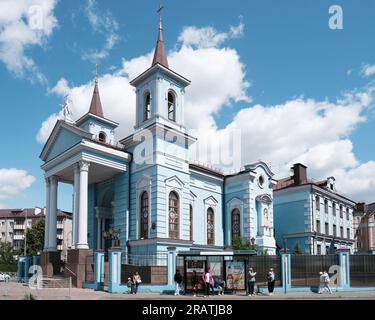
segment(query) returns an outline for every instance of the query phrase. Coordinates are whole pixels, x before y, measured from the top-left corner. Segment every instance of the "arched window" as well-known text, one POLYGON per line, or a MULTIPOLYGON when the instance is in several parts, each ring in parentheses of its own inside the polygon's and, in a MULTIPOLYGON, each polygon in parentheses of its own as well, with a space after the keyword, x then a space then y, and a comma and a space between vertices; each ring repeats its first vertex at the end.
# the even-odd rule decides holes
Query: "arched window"
POLYGON ((193 206, 191 205, 189 206, 190 218, 190 241, 193 241, 193 206))
POLYGON ((144 114, 143 121, 146 121, 150 119, 151 113, 151 97, 149 92, 148 91, 145 95, 144 104, 144 114))
POLYGON ((100 132, 98 136, 99 142, 106 143, 106 134, 104 132, 100 132))
POLYGON ((214 212, 212 208, 208 208, 207 213, 207 244, 210 245, 214 245, 215 243, 215 225, 214 216, 214 212))
POLYGON ((232 234, 232 245, 234 241, 240 238, 241 234, 240 235, 241 230, 240 221, 240 212, 238 209, 234 209, 232 212, 231 220, 232 234))
POLYGON ((140 238, 146 239, 148 238, 149 222, 149 201, 148 194, 147 192, 143 192, 141 196, 140 217, 140 238))
POLYGON ((175 101, 175 97, 173 93, 171 92, 169 92, 168 95, 168 119, 172 121, 176 121, 176 112, 175 101))
POLYGON ((179 239, 179 198, 176 192, 172 191, 169 195, 169 238, 172 239, 179 239))

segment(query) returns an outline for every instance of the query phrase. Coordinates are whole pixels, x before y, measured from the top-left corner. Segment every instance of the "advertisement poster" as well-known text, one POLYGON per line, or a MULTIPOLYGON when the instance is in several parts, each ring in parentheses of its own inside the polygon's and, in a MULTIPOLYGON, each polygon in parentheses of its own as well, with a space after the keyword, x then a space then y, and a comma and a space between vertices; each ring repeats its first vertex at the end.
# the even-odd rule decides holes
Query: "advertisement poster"
POLYGON ((220 262, 209 262, 209 266, 212 274, 212 276, 216 276, 221 277, 222 275, 221 271, 222 267, 222 263, 220 262))
POLYGON ((244 262, 238 261, 228 261, 226 264, 226 278, 227 288, 233 290, 244 290, 245 288, 245 269, 244 262))
POLYGON ((203 273, 205 271, 204 269, 204 265, 205 261, 197 260, 189 260, 191 261, 187 261, 187 270, 185 270, 189 273, 194 271, 195 270, 199 275, 199 273, 203 273))

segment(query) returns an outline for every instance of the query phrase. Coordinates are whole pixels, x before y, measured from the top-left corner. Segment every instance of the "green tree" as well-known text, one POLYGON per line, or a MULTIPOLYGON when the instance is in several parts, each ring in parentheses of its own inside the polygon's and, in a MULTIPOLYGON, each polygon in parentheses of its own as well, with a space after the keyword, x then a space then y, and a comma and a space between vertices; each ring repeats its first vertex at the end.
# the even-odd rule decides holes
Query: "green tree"
POLYGON ((15 264, 14 256, 15 254, 12 247, 11 243, 5 242, 0 242, 0 265, 11 265, 15 264))
MULTIPOLYGON (((32 228, 27 231, 26 241, 27 243, 26 254, 29 256, 34 256, 36 255, 43 250, 44 242, 45 225, 45 221, 46 220, 42 219, 36 222, 32 227, 32 228)), ((24 241, 21 246, 20 252, 20 256, 24 254, 24 241)))
POLYGON ((302 254, 302 250, 301 246, 299 242, 296 242, 294 249, 294 253, 298 255, 302 254))
POLYGON ((232 246, 233 249, 236 250, 256 250, 256 246, 251 244, 252 243, 248 240, 244 238, 240 237, 234 239, 232 246))

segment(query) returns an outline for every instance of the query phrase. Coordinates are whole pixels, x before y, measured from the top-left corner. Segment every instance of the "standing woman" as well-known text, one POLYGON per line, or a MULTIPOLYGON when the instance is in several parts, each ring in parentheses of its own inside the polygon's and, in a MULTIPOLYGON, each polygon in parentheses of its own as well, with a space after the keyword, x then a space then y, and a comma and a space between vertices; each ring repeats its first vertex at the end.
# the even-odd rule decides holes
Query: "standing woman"
POLYGON ((256 277, 256 272, 251 268, 249 268, 248 271, 248 296, 253 296, 254 294, 254 289, 256 280, 255 275, 256 277))
POLYGON ((137 294, 139 285, 142 283, 141 277, 138 272, 134 272, 136 273, 133 276, 134 290, 135 294, 137 294))
POLYGON ((268 273, 267 274, 267 280, 269 295, 272 296, 273 294, 275 283, 275 276, 273 268, 270 268, 268 273))
POLYGON ((202 279, 204 283, 205 287, 205 297, 210 295, 210 290, 212 282, 213 284, 213 279, 212 275, 210 271, 210 268, 208 268, 207 271, 202 274, 202 279))

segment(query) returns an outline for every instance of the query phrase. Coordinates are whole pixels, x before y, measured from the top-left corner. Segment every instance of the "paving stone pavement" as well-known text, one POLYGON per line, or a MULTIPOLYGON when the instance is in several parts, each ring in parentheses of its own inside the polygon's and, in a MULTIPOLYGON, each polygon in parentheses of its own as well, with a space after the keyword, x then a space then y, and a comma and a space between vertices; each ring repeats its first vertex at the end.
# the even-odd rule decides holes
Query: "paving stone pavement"
POLYGON ((243 294, 232 295, 216 296, 205 298, 201 296, 194 297, 191 295, 180 296, 166 295, 154 293, 144 293, 135 295, 125 294, 109 294, 108 292, 96 291, 88 289, 66 288, 54 289, 30 289, 27 285, 20 283, 12 283, 0 283, 0 300, 23 300, 26 294, 32 294, 36 300, 161 300, 204 301, 208 300, 212 301, 233 300, 322 300, 335 300, 339 299, 356 300, 375 300, 375 291, 345 292, 336 292, 332 294, 320 294, 308 292, 275 293, 272 297, 265 294, 249 297, 243 294))

